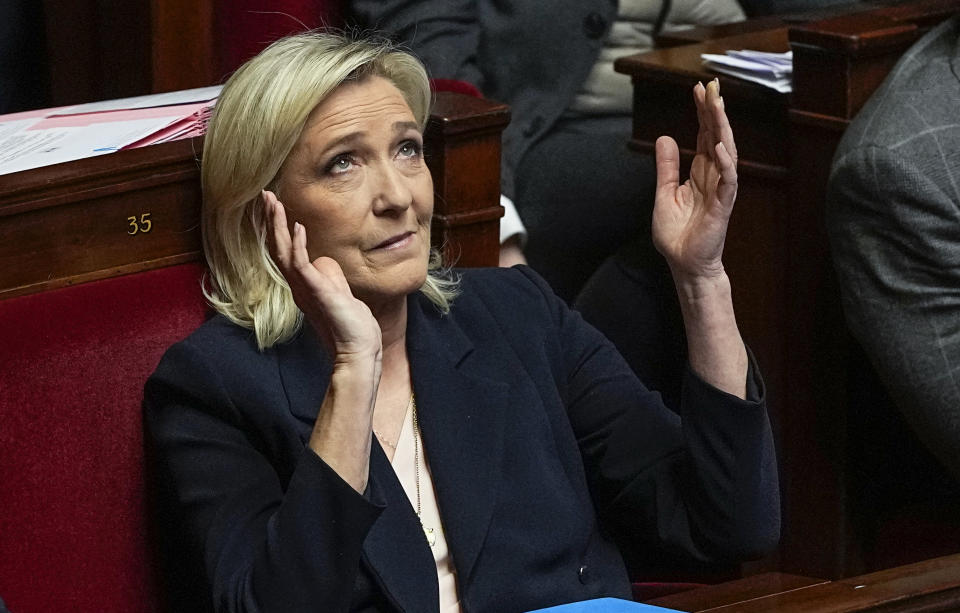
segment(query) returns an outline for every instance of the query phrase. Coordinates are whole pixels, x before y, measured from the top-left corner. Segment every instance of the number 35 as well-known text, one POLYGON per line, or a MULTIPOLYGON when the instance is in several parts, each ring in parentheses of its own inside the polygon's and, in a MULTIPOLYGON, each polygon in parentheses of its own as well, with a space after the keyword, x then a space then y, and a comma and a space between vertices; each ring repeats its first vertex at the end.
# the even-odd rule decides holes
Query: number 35
POLYGON ((144 213, 139 216, 139 220, 136 216, 131 216, 127 218, 130 229, 127 233, 129 235, 134 235, 138 233, 149 233, 152 227, 152 222, 150 219, 150 213, 144 213))

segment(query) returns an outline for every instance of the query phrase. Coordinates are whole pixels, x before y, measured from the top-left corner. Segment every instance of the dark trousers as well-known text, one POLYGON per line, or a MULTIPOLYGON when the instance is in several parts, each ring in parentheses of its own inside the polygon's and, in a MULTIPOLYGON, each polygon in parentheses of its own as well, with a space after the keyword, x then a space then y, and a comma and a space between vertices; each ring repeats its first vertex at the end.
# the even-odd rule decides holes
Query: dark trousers
POLYGON ((606 260, 591 277, 575 301, 574 306, 588 322, 605 334, 614 344, 645 386, 660 393, 668 407, 678 411, 682 376, 686 361, 686 340, 675 287, 665 260, 653 247, 649 237, 645 236, 632 241, 606 260))
POLYGON ((534 144, 524 157, 516 170, 516 193, 513 198, 529 236, 525 252, 531 266, 547 280, 559 296, 571 303, 589 277, 603 261, 628 242, 639 236, 649 237, 655 179, 655 169, 652 157, 628 150, 627 144, 631 131, 631 119, 627 116, 561 118, 546 137, 534 144))
POLYGON ((647 387, 659 391, 670 408, 678 407, 680 382, 686 357, 685 339, 674 286, 664 259, 652 246, 651 219, 656 179, 653 157, 627 149, 632 123, 628 116, 566 117, 527 152, 517 170, 515 203, 530 235, 525 252, 531 266, 547 280, 559 296, 572 303, 587 320, 611 340, 647 387))

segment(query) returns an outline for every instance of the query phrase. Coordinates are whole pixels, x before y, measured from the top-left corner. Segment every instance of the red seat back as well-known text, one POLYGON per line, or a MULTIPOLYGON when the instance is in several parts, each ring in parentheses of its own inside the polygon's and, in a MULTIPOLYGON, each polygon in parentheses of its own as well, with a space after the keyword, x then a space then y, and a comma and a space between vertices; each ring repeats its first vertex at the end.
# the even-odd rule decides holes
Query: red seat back
POLYGON ((220 73, 225 76, 235 70, 244 62, 254 56, 276 39, 286 35, 324 26, 335 27, 341 25, 342 15, 341 0, 216 0, 214 4, 216 43, 220 73))
POLYGON ((202 323, 206 310, 200 287, 201 266, 187 264, 0 301, 0 571, 0 595, 13 613, 47 613, 55 611, 95 611, 105 613, 146 613, 160 610, 146 534, 147 520, 143 474, 141 407, 143 386, 165 349, 202 323))

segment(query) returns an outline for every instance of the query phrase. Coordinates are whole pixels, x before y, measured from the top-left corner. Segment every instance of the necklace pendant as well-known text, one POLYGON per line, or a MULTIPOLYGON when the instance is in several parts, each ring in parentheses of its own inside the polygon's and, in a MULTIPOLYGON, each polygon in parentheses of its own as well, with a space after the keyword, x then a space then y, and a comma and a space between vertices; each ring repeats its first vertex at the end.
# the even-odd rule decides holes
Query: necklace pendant
POLYGON ((436 544, 436 535, 433 528, 426 527, 425 525, 421 524, 429 546, 432 547, 436 544))

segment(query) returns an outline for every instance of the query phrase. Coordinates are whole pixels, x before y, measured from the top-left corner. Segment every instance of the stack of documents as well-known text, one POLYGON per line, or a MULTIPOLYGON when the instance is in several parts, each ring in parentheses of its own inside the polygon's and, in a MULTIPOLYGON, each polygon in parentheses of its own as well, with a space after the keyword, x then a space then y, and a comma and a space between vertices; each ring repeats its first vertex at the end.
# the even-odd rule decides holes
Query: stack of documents
POLYGON ((0 116, 0 175, 57 163, 111 153, 118 150, 202 135, 222 86, 210 87, 52 109, 46 109, 0 116))
POLYGON ((710 54, 701 54, 702 59, 707 67, 715 71, 747 80, 772 88, 781 93, 790 93, 792 89, 792 52, 776 53, 746 50, 729 50, 726 55, 710 54))

